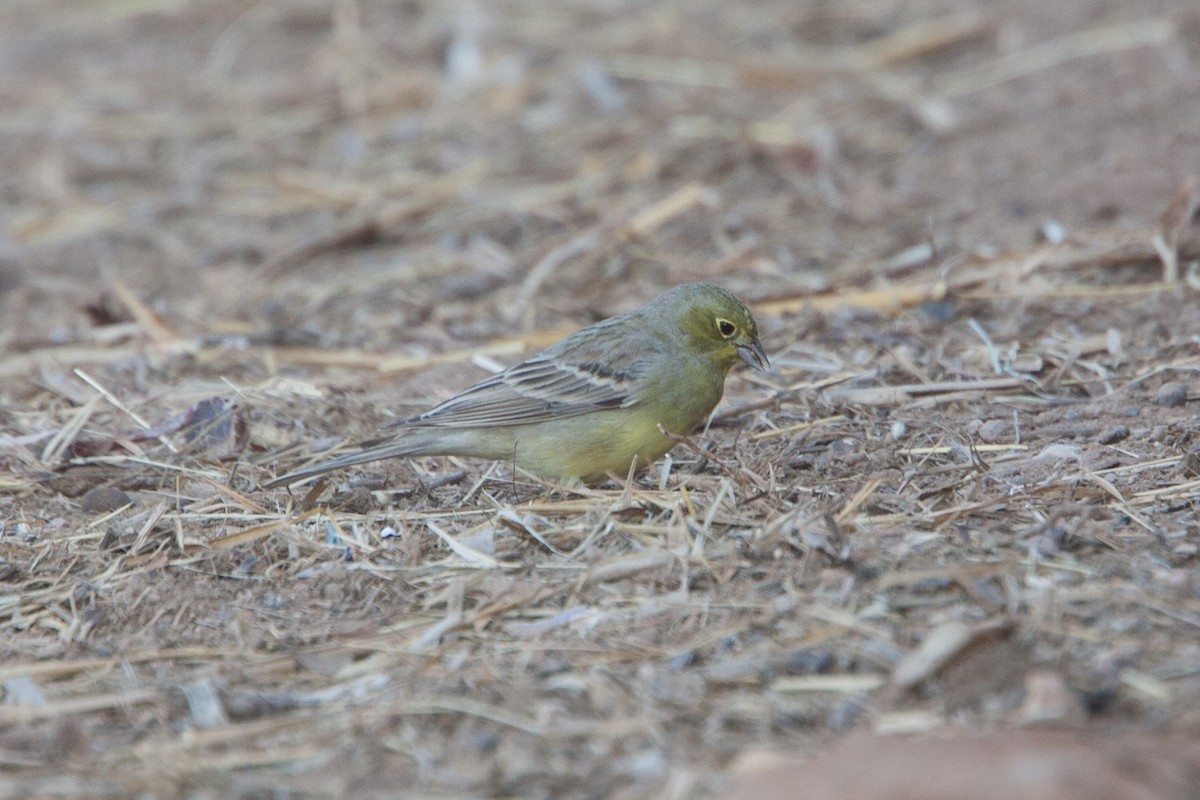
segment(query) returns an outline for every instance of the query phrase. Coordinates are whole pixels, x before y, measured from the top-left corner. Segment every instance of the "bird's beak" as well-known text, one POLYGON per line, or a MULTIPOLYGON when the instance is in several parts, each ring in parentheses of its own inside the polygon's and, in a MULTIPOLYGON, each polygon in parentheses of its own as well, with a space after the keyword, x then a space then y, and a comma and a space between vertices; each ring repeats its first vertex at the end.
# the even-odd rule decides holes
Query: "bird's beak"
POLYGON ((770 368, 770 363, 761 343, 756 336, 750 343, 736 345, 737 352, 741 359, 754 368, 762 372, 767 372, 770 368))

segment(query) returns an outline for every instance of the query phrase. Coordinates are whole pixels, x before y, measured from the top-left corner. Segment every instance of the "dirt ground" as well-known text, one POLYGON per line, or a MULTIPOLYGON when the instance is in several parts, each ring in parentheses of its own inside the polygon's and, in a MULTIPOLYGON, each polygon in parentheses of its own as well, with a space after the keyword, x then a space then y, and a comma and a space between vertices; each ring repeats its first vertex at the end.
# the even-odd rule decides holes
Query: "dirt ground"
POLYGON ((364 797, 671 798, 726 796, 735 761, 764 749, 807 754, 861 733, 983 734, 1043 721, 1093 734, 1200 737, 1200 225, 1193 224, 1200 170, 1200 8, 1191 0, 1146 3, 949 0, 588 2, 365 0, 7 0, 0 8, 0 789, 2 797, 364 797), (428 406, 575 328, 639 305, 673 284, 717 280, 753 304, 775 369, 767 377, 736 369, 711 427, 631 484, 556 488, 492 463, 435 458, 380 463, 337 473, 319 498, 259 486, 324 450, 428 406))

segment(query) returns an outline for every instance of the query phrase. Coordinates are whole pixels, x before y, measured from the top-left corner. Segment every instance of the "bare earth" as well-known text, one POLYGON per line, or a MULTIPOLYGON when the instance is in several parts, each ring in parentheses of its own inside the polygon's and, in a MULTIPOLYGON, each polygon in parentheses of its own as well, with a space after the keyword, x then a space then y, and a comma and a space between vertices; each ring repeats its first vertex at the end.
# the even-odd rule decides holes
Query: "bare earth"
MULTIPOLYGON (((298 0, 7 0, 0 7, 0 797, 360 797, 680 798, 725 796, 761 750, 807 755, 879 732, 962 738, 1004 730, 1008 748, 1033 721, 1112 741, 1196 743, 1200 719, 1200 224, 1193 224, 1200 170, 1200 8, 1191 0, 1143 3, 950 0, 594 2, 298 0), (336 474, 319 497, 258 488, 269 478, 439 400, 577 327, 639 305, 676 282, 715 279, 753 303, 775 372, 735 371, 713 425, 632 484, 555 488, 496 464, 440 459, 381 463, 336 474)), ((808 798, 803 769, 779 791, 738 796, 808 798)), ((1200 760, 1179 756, 1176 775, 1200 785, 1200 760)), ((1089 755, 1120 768, 1114 746, 1089 755)), ((852 763, 884 770, 868 749, 852 763)))

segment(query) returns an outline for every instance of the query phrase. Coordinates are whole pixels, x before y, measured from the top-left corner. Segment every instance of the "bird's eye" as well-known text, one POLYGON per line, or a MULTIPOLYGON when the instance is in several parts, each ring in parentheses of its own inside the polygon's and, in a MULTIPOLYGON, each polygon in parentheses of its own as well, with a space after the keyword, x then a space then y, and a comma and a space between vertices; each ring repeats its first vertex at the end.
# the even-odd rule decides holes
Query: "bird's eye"
POLYGON ((722 337, 726 338, 730 338, 736 334, 737 330, 737 326, 732 322, 722 318, 718 318, 717 321, 718 329, 722 337))

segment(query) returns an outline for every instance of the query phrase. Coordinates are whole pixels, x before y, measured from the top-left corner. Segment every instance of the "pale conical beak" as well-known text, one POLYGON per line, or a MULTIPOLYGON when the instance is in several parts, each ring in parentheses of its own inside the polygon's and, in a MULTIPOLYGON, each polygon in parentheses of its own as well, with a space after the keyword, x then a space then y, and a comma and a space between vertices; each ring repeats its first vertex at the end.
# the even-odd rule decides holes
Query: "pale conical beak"
POLYGON ((763 372, 767 372, 770 368, 770 363, 761 343, 756 337, 748 344, 742 344, 737 346, 737 351, 742 360, 757 370, 763 372))

